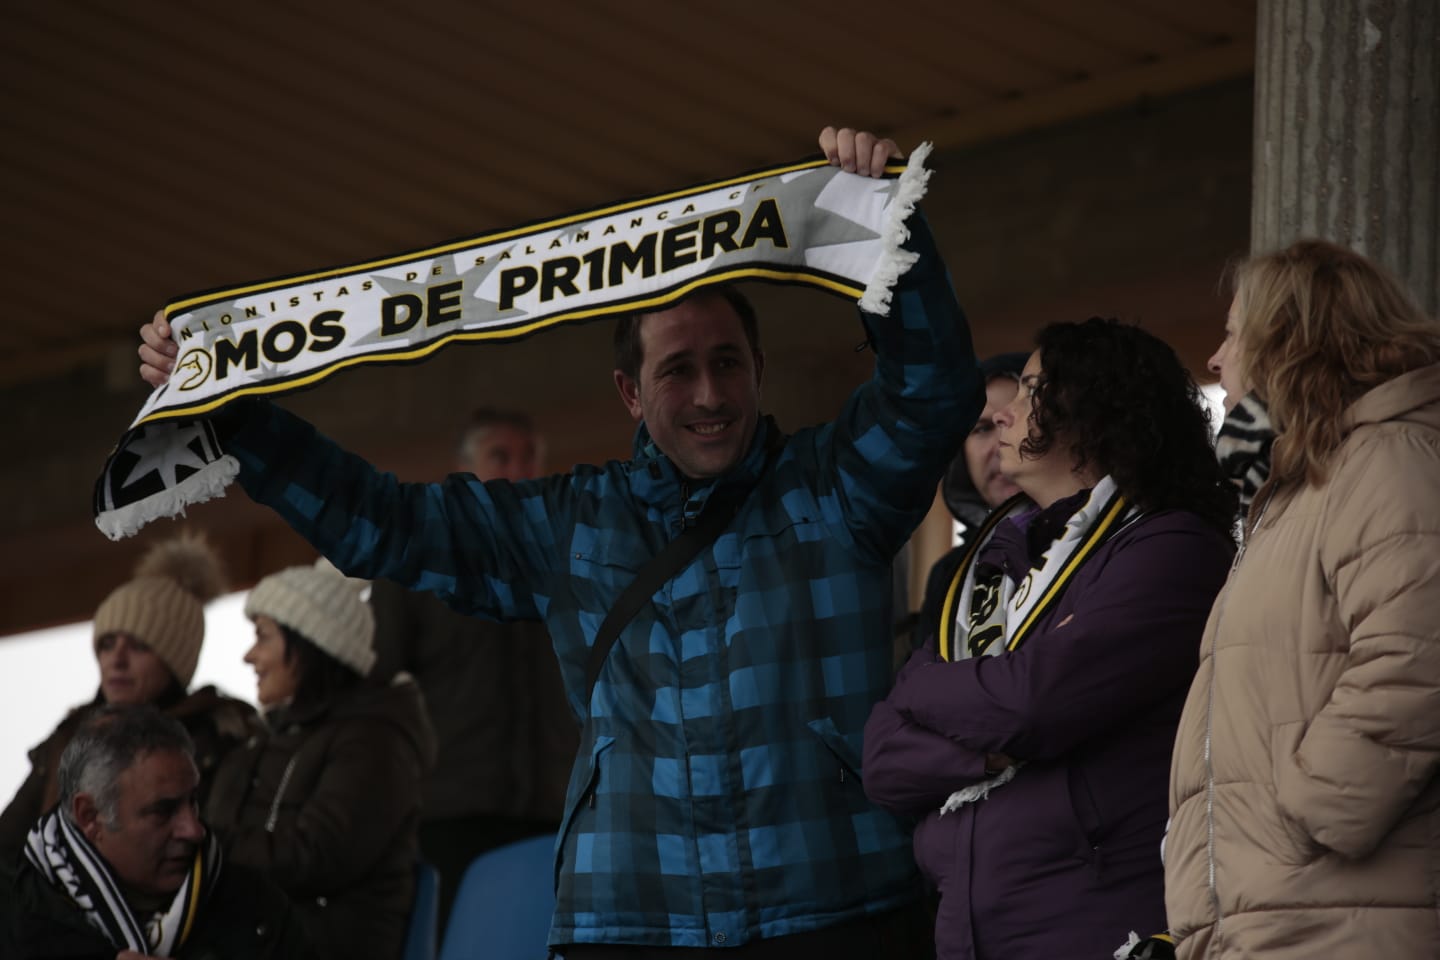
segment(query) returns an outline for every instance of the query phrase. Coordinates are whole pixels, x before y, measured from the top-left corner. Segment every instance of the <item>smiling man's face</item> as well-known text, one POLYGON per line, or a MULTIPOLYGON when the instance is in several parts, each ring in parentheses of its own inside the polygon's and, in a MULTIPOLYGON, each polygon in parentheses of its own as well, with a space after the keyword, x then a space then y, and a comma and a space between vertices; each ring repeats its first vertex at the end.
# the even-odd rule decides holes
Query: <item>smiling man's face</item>
POLYGON ((639 333, 643 353, 638 377, 632 378, 619 369, 614 372, 616 386, 633 419, 645 422, 654 443, 684 475, 696 480, 720 476, 742 459, 749 448, 758 423, 763 354, 753 351, 740 317, 722 296, 698 296, 662 312, 644 315, 639 333))

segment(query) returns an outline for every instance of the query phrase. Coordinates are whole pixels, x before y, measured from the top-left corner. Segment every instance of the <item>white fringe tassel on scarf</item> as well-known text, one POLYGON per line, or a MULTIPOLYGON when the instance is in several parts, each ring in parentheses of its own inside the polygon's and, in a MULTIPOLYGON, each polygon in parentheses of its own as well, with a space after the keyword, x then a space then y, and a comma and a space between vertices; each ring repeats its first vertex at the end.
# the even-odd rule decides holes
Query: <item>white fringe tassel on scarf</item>
POLYGON ((962 806, 986 799, 992 790, 1012 781, 1022 764, 1016 764, 1010 766, 992 778, 966 787, 952 793, 939 810, 941 815, 959 810, 962 806))
POLYGON ((918 254, 903 249, 902 244, 909 239, 909 229, 905 223, 927 190, 932 171, 923 166, 932 150, 932 144, 927 141, 919 145, 912 153, 898 183, 896 194, 889 208, 882 238, 885 251, 884 257, 867 285, 858 305, 863 311, 882 316, 888 316, 894 286, 898 280, 918 259, 918 254))
POLYGON ((224 497, 226 490, 239 474, 240 465, 236 457, 226 454, 216 461, 205 466, 172 488, 139 501, 96 515, 96 526, 113 542, 133 535, 152 520, 185 516, 185 507, 224 497))

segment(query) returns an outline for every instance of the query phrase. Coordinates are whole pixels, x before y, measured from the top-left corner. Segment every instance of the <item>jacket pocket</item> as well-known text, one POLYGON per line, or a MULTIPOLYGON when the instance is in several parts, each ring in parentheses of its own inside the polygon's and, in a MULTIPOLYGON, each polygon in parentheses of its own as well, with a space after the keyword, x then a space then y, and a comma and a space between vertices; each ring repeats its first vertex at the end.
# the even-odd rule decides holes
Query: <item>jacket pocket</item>
POLYGON ((857 750, 838 729, 833 719, 827 716, 808 721, 807 726, 810 730, 833 755, 837 763, 837 778, 842 782, 852 777, 858 787, 861 781, 861 760, 857 750))
POLYGON ((1093 791, 1082 767, 1077 764, 1068 768, 1068 783, 1071 808, 1078 832, 1088 847, 1093 850, 1103 838, 1105 823, 1093 791))
POLYGON ((1266 817, 1275 837, 1270 852, 1278 863, 1294 866, 1306 865, 1317 859, 1323 848, 1310 836, 1303 826, 1285 813, 1279 800, 1278 789, 1283 766, 1294 762, 1292 758, 1309 722, 1302 720, 1276 724, 1270 730, 1271 788, 1272 806, 1266 817))
POLYGON ((574 529, 566 546, 568 574, 565 580, 574 605, 581 611, 603 615, 636 576, 646 559, 653 551, 632 531, 615 531, 579 524, 574 529))
POLYGON ((615 737, 600 735, 595 738, 578 790, 572 785, 573 799, 569 802, 559 828, 554 859, 554 882, 558 892, 561 869, 567 853, 573 856, 573 846, 571 842, 571 833, 576 820, 588 805, 593 805, 593 799, 599 785, 602 757, 615 746, 615 737))

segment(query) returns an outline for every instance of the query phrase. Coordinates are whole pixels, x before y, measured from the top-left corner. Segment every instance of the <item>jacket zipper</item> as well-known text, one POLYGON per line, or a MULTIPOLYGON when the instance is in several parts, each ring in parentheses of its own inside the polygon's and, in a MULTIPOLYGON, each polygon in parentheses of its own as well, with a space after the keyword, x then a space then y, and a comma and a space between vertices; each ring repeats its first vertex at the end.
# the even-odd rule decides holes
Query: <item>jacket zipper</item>
POLYGON ((267 833, 273 833, 278 823, 280 807, 287 788, 294 771, 298 757, 298 750, 291 756, 283 772, 281 780, 270 808, 264 828, 267 833))
MULTIPOLYGON (((1215 935, 1213 943, 1218 948, 1221 937, 1221 925, 1223 916, 1216 883, 1214 804, 1215 782, 1212 754, 1213 715, 1216 680, 1216 643, 1223 618, 1225 601, 1228 597, 1228 588, 1220 600, 1216 618, 1216 628, 1211 637, 1211 665, 1212 675, 1207 697, 1207 706, 1203 756, 1205 765, 1206 781, 1207 885, 1209 900, 1215 919, 1215 935)), ((1245 546, 1243 542, 1231 567, 1232 576, 1244 554, 1245 546)))
MULTIPOLYGON (((1217 602, 1215 629, 1212 633, 1210 647, 1212 676, 1207 694, 1206 722, 1203 753, 1206 773, 1207 884, 1209 897, 1215 918, 1215 935, 1212 941, 1212 956, 1219 950, 1222 939, 1221 926, 1223 919, 1216 878, 1214 805, 1215 779, 1212 752, 1214 700, 1218 677, 1216 656, 1218 639, 1230 588, 1228 582, 1217 602)), ((1252 538, 1257 533, 1274 492, 1263 502, 1255 522, 1245 531, 1231 567, 1230 578, 1234 577, 1244 557, 1252 538)))
POLYGON ((680 485, 680 514, 678 524, 678 531, 683 531, 687 529, 692 525, 690 516, 688 512, 688 508, 690 497, 690 490, 688 480, 682 479, 680 485))

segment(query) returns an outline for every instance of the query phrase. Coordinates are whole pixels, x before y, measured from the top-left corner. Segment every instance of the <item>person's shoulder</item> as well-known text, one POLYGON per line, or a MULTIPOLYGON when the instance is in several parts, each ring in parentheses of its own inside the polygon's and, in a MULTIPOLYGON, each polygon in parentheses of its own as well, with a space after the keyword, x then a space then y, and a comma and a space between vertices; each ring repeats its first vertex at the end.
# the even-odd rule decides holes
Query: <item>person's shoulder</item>
POLYGON ((30 750, 31 760, 53 749, 63 749, 75 733, 81 724, 98 706, 98 699, 71 708, 46 737, 30 750))
POLYGON ((1335 456, 1324 483, 1301 491, 1296 502, 1315 503, 1310 497, 1318 495, 1323 526, 1322 551, 1337 558, 1351 557, 1370 546, 1400 535, 1432 537, 1440 532, 1440 431, 1419 425, 1392 421, 1357 430, 1335 456))
POLYGON ((89 701, 72 707, 60 721, 52 735, 61 735, 67 737, 80 727, 86 719, 104 704, 98 691, 96 696, 89 701))
MULTIPOLYGON (((329 771, 326 776, 368 778, 389 765, 414 763, 421 771, 434 764, 436 739, 419 686, 403 671, 389 683, 367 682, 335 697, 321 716, 306 726, 304 734, 292 748, 304 767, 329 771)), ((357 780, 357 789, 365 786, 357 780)))
POLYGON ((426 742, 433 739, 422 690, 409 674, 402 672, 386 683, 367 682, 348 691, 336 698, 326 716, 317 726, 328 728, 327 736, 339 738, 358 738, 377 744, 388 738, 394 738, 413 743, 422 754, 428 752, 426 742))
POLYGON ((1236 546, 1231 533, 1219 529, 1210 521, 1191 511, 1176 507, 1145 512, 1129 522, 1113 539, 1115 549, 1140 554, 1188 557, 1196 564, 1211 563, 1228 567, 1236 546))
POLYGON ((1358 427, 1344 442, 1333 458, 1326 484, 1343 497, 1383 490, 1402 495, 1408 490, 1433 490, 1440 485, 1440 430, 1433 425, 1396 420, 1358 427))
MULTIPOLYGON (((296 946, 298 928, 290 899, 263 871, 228 860, 222 868, 217 885, 202 909, 192 946, 220 948, 223 956, 265 957, 298 955, 286 949, 296 946)), ((218 955, 210 951, 202 956, 218 955)))
POLYGON ((14 872, 5 872, 0 893, 0 957, 9 958, 41 957, 52 958, 112 958, 115 952, 101 934, 88 924, 79 909, 66 897, 44 880, 34 868, 22 859, 14 872))
POLYGON ((633 475, 650 467, 654 459, 641 456, 629 460, 612 459, 597 463, 577 463, 567 472, 532 481, 525 482, 544 492, 543 499, 553 501, 556 497, 573 498, 577 502, 588 499, 606 508, 620 499, 629 499, 633 475))
POLYGON ((1191 534, 1227 539, 1227 535, 1221 531, 1211 522, 1193 511, 1181 508, 1165 508, 1145 512, 1127 525, 1126 530, 1142 535, 1191 534))
POLYGON ((210 726, 215 733, 226 739, 246 739, 260 727, 260 716, 251 704, 222 693, 214 686, 208 685, 192 692, 172 708, 169 713, 188 727, 201 724, 210 726))
POLYGON ((269 907, 290 908, 289 898, 265 871, 227 858, 222 867, 219 880, 208 903, 222 903, 232 910, 249 912, 255 915, 269 907))

